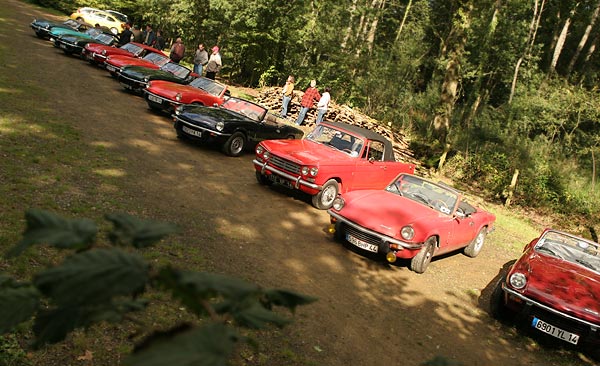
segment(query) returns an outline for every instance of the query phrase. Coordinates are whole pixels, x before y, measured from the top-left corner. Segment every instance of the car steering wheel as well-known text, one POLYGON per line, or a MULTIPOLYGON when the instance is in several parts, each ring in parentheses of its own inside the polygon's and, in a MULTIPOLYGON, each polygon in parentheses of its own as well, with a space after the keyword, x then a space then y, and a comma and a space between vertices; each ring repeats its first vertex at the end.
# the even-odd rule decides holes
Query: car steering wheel
POLYGON ((432 200, 431 205, 436 208, 440 211, 440 212, 449 214, 450 212, 450 211, 447 205, 444 201, 440 199, 437 199, 433 201, 432 200))

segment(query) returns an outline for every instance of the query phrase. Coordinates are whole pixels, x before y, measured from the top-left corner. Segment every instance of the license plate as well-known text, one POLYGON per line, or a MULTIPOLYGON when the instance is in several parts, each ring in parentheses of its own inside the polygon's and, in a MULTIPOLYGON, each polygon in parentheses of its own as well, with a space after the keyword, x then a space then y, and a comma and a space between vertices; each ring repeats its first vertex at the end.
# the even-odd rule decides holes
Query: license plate
POLYGON ((113 72, 116 71, 116 67, 115 67, 111 65, 107 65, 106 68, 109 72, 113 72))
POLYGON ((162 99, 151 94, 148 94, 148 99, 153 102, 157 103, 162 104, 162 99))
POLYGON ((202 133, 201 131, 194 130, 189 128, 185 126, 182 126, 182 130, 186 133, 193 136, 200 137, 201 137, 202 133))
POLYGON ((93 60, 94 58, 94 54, 90 53, 88 53, 87 52, 86 57, 88 60, 93 60))
POLYGON ((534 317, 532 322, 532 326, 538 330, 545 333, 562 340, 573 344, 577 344, 579 339, 579 335, 565 331, 552 325, 545 322, 538 318, 534 317))
POLYGON ((377 253, 378 251, 378 246, 363 241, 349 234, 347 234, 346 238, 348 242, 362 249, 372 252, 377 253))
POLYGON ((134 88, 130 85, 122 82, 120 83, 123 88, 131 90, 134 88))
POLYGON ((286 179, 280 177, 274 174, 267 175, 267 177, 273 182, 277 184, 282 185, 286 187, 291 188, 293 189, 293 185, 286 179))
POLYGON ((60 43, 59 46, 61 49, 67 49, 67 46, 64 44, 60 43))

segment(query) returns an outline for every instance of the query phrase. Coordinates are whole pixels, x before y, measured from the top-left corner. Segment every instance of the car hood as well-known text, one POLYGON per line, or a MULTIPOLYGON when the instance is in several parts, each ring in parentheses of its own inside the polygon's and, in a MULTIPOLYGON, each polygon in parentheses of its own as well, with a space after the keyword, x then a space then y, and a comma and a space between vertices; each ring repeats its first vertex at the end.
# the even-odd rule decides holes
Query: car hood
POLYGON ((323 166, 331 164, 339 165, 352 164, 357 161, 358 157, 352 157, 346 153, 329 146, 306 139, 300 140, 267 140, 262 143, 270 152, 278 156, 294 162, 301 165, 312 165, 323 166))
POLYGON ((554 308, 587 320, 600 325, 600 274, 579 265, 557 258, 532 251, 528 256, 520 261, 520 268, 528 268, 529 274, 525 291, 526 295, 554 308))
POLYGON ((81 35, 63 35, 61 38, 63 41, 71 43, 77 43, 83 41, 89 42, 89 41, 93 39, 92 37, 81 35))
POLYGON ((399 233, 402 227, 411 224, 415 230, 415 236, 412 241, 417 243, 422 241, 430 235, 422 225, 427 222, 429 226, 436 226, 431 223, 439 218, 442 214, 423 204, 397 194, 382 190, 359 190, 346 193, 341 196, 344 198, 345 204, 341 211, 332 210, 332 212, 337 213, 349 220, 363 227, 391 237, 397 238, 402 240, 399 233))
POLYGON ((180 117, 186 120, 191 121, 200 121, 204 123, 215 124, 220 121, 242 120, 244 117, 234 112, 228 110, 224 108, 199 106, 193 105, 185 106, 180 114, 180 117))
POLYGON ((154 69, 158 69, 159 67, 151 62, 145 60, 127 56, 123 55, 118 55, 114 56, 111 56, 107 62, 112 65, 119 68, 127 66, 137 66, 154 69))
POLYGON ((141 66, 127 66, 121 71, 123 75, 127 75, 128 77, 140 80, 148 79, 149 80, 163 78, 171 79, 176 77, 171 73, 158 69, 153 69, 141 66))
POLYGON ((38 26, 47 28, 51 27, 55 27, 63 24, 57 22, 44 19, 36 19, 31 23, 38 26))
POLYGON ((192 86, 180 84, 172 82, 159 80, 153 82, 147 90, 153 93, 164 97, 170 99, 174 100, 177 94, 193 93, 195 94, 204 93, 209 94, 201 89, 196 88, 192 86))
POLYGON ((55 37, 57 37, 63 35, 77 35, 86 34, 69 28, 53 28, 50 30, 50 34, 55 37))

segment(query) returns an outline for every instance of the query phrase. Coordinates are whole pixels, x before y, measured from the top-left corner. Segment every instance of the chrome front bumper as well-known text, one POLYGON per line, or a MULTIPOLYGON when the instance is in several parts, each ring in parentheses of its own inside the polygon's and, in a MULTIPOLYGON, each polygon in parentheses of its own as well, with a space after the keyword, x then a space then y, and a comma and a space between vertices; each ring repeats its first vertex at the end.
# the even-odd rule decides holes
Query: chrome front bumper
POLYGON ((263 163, 255 158, 253 161, 254 165, 260 168, 261 175, 267 170, 271 173, 284 178, 290 181, 295 189, 299 189, 300 186, 305 186, 317 190, 321 191, 323 186, 309 182, 301 178, 301 176, 294 176, 276 168, 268 165, 267 162, 263 163))

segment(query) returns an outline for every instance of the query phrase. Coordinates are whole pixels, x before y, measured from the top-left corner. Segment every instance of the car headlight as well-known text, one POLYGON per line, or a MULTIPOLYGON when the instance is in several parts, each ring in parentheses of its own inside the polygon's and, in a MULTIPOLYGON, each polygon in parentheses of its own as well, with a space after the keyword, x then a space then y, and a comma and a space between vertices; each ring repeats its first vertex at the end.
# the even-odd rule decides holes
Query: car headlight
POLYGON ((182 97, 181 93, 177 93, 175 97, 175 100, 179 102, 179 100, 180 102, 182 97))
POLYGON ((178 115, 182 113, 183 111, 183 105, 181 105, 176 108, 175 109, 175 114, 178 115))
POLYGON ((345 203, 344 199, 340 196, 339 196, 335 198, 332 204, 332 206, 336 211, 340 211, 345 205, 345 203))
POLYGON ((224 127, 224 123, 222 122, 218 122, 215 127, 216 127, 217 131, 223 131, 224 127))
POLYGON ((305 166, 303 166, 301 170, 301 174, 304 175, 308 175, 309 171, 309 167, 305 166))
POLYGON ((412 240, 414 236, 414 230, 412 226, 405 226, 401 229, 400 233, 403 239, 406 240, 412 240))
POLYGON ((265 150, 261 145, 258 145, 255 150, 256 154, 260 156, 261 155, 262 155, 265 150))
POLYGON ((317 175, 318 171, 318 167, 314 167, 310 168, 309 174, 314 177, 315 176, 317 175))
POLYGON ((518 272, 514 273, 510 276, 509 281, 511 286, 517 289, 521 289, 525 287, 527 283, 527 281, 526 276, 522 273, 518 272))
POLYGON ((107 52, 107 50, 103 50, 102 53, 103 56, 106 56, 107 52))
POLYGON ((146 84, 149 80, 149 77, 147 76, 145 76, 143 80, 146 84))
POLYGON ((265 150, 263 154, 262 155, 262 156, 264 160, 268 160, 270 157, 270 152, 266 150, 265 150))

